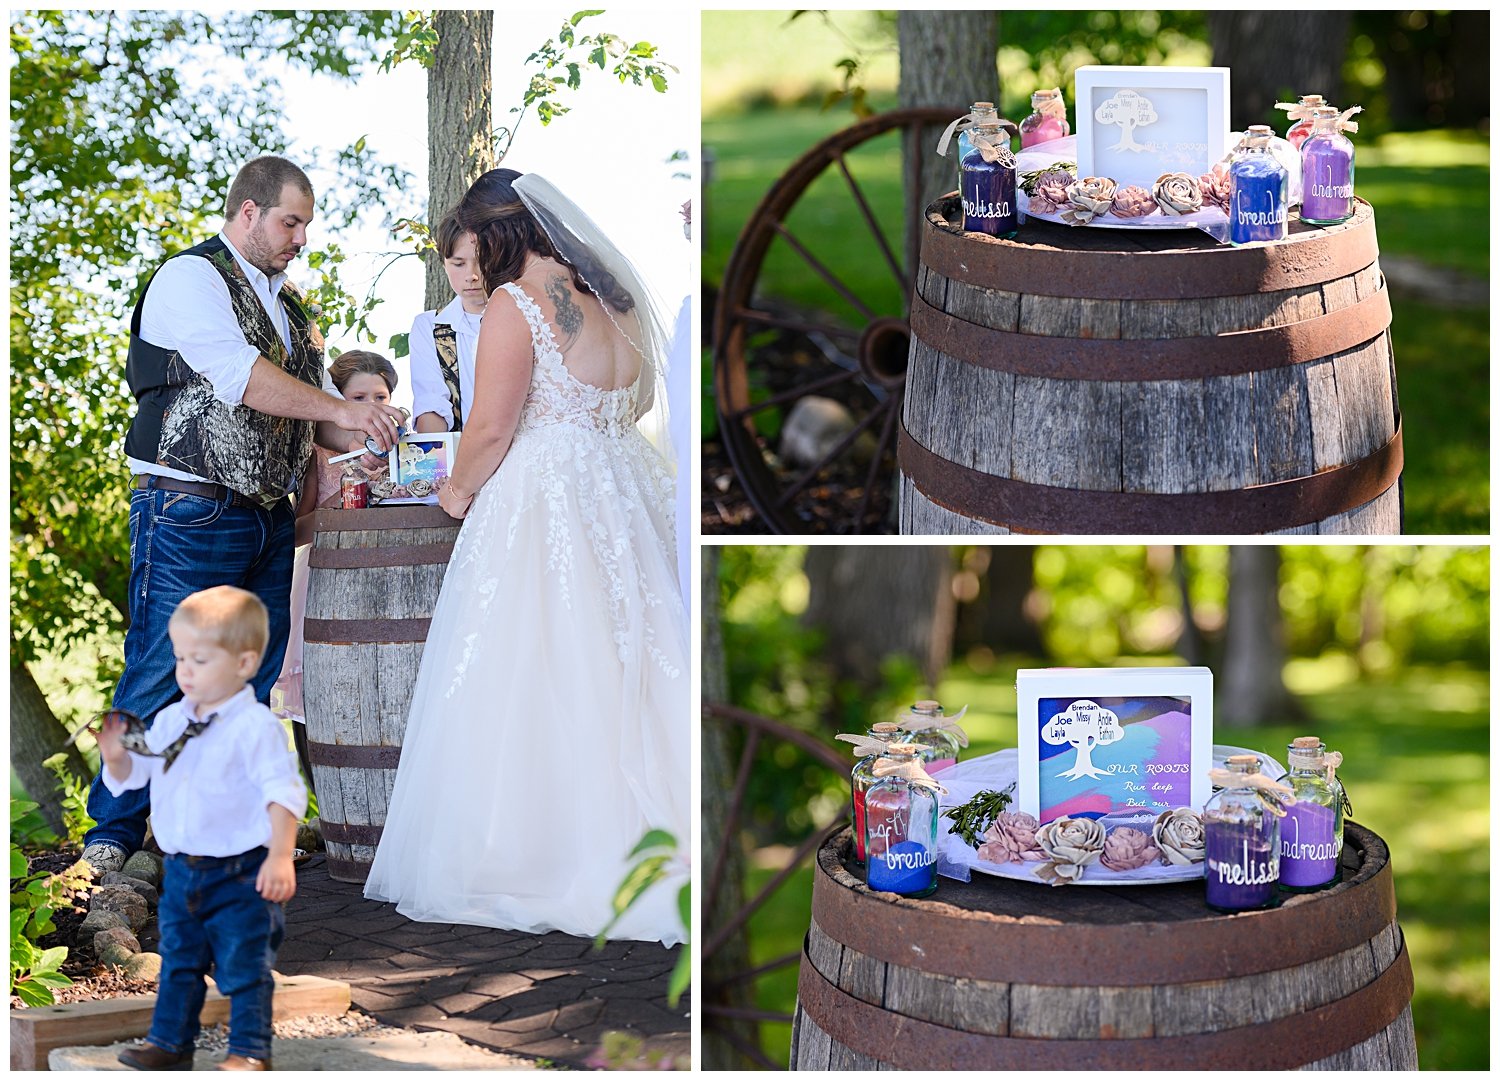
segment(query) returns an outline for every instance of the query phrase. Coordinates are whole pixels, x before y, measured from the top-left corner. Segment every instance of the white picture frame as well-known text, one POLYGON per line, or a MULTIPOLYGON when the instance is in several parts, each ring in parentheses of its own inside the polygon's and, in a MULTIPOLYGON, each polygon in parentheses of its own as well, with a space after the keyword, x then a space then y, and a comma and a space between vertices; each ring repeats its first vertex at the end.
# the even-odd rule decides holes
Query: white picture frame
POLYGON ((1017 809, 1045 823, 1063 815, 1154 815, 1172 807, 1183 806, 1200 811, 1213 790, 1208 775, 1213 759, 1213 672, 1203 667, 1097 669, 1021 669, 1017 675, 1018 756, 1017 809), (1053 725, 1062 713, 1078 718, 1068 738, 1053 738, 1067 723, 1053 725), (1111 738, 1109 717, 1116 718, 1111 738))
POLYGON ((1075 71, 1075 94, 1078 176, 1112 177, 1120 187, 1135 185, 1149 189, 1163 173, 1184 172, 1199 177, 1228 152, 1230 128, 1229 107, 1230 69, 1223 67, 1169 67, 1089 65, 1075 71))

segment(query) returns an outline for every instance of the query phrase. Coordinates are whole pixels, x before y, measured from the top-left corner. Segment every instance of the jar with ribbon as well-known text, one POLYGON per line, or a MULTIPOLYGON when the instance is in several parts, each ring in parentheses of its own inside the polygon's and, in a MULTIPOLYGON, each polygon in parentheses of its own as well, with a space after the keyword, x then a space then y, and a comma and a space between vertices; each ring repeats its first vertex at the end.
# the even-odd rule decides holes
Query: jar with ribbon
POLYGON ((973 150, 973 144, 968 135, 968 129, 977 124, 993 124, 1001 122, 994 102, 978 101, 972 104, 968 113, 953 120, 944 131, 936 148, 938 155, 946 157, 949 144, 956 141, 959 166, 960 183, 962 176, 962 159, 973 150))
POLYGON ((1285 138, 1298 150, 1313 130, 1313 109, 1328 104, 1322 94, 1309 94, 1300 96, 1296 103, 1277 102, 1274 108, 1288 112, 1288 116, 1293 122, 1288 129, 1285 138))
POLYGON ((859 757, 851 772, 851 805, 853 821, 853 836, 857 862, 863 864, 866 858, 865 845, 866 793, 875 781, 874 764, 884 753, 888 745, 900 739, 900 727, 894 722, 880 722, 871 726, 867 735, 839 734, 834 738, 852 744, 855 755, 859 757))
POLYGON ((1313 131, 1301 145, 1303 189, 1300 216, 1304 222, 1322 225, 1338 224, 1352 217, 1355 209, 1354 190, 1354 145, 1342 132, 1358 130, 1358 124, 1349 118, 1362 108, 1357 106, 1341 113, 1334 107, 1320 107, 1313 110, 1313 131))
POLYGON ((1066 137, 1071 133, 1065 105, 1060 88, 1054 88, 1035 91, 1031 96, 1032 113, 1022 120, 1019 127, 1022 150, 1036 144, 1066 137))
POLYGON ((1280 868, 1279 872, 1281 889, 1293 892, 1311 892, 1339 882, 1344 822, 1343 793, 1334 773, 1343 758, 1337 752, 1329 753, 1316 735, 1294 739, 1288 749, 1289 772, 1280 781, 1292 790, 1294 801, 1286 808, 1287 814, 1281 823, 1280 868))
POLYGON ((921 759, 928 772, 935 773, 956 765, 960 749, 968 747, 967 735, 957 722, 966 714, 967 705, 951 718, 945 715, 944 707, 936 701, 926 700, 914 703, 907 712, 898 717, 897 722, 900 728, 909 734, 908 741, 919 746, 921 759))
POLYGON ((1291 789, 1260 773, 1260 759, 1254 755, 1229 756, 1224 768, 1209 771, 1212 782, 1223 789, 1207 800, 1202 815, 1205 843, 1206 901, 1209 907, 1222 912, 1237 912, 1271 907, 1276 903, 1279 869, 1281 819, 1285 814, 1282 803, 1291 798, 1291 789))
POLYGON ((1229 240, 1234 245, 1280 240, 1287 236, 1288 171, 1277 159, 1269 146, 1274 135, 1269 125, 1251 125, 1233 153, 1229 168, 1230 187, 1229 240))
POLYGON ((963 210, 963 229, 1002 238, 1015 237, 1019 227, 1016 173, 1016 160, 1011 148, 1011 130, 1015 127, 1007 121, 997 120, 973 125, 966 131, 973 148, 960 158, 960 188, 963 210))
POLYGON ((873 764, 877 780, 866 793, 866 882, 870 889, 914 897, 928 896, 936 890, 939 793, 947 791, 923 770, 916 745, 895 743, 873 764))

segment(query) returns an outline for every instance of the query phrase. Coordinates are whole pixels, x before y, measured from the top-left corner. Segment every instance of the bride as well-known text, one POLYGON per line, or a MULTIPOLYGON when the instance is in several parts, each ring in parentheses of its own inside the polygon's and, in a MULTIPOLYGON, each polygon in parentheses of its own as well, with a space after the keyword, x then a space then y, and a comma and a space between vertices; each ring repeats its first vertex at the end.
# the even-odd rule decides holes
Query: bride
MULTIPOLYGON (((659 397, 666 343, 663 322, 635 269, 581 211, 542 178, 502 168, 483 175, 459 206, 459 222, 472 236, 489 299, 477 342, 474 402, 441 504, 463 522, 426 640, 387 820, 364 892, 414 919, 592 936, 605 928, 632 849, 650 828, 670 831, 686 851, 689 835, 689 693, 685 616, 676 576, 669 461, 636 425, 659 397)), ((647 892, 609 932, 613 938, 682 941, 674 887, 662 882, 647 892)))

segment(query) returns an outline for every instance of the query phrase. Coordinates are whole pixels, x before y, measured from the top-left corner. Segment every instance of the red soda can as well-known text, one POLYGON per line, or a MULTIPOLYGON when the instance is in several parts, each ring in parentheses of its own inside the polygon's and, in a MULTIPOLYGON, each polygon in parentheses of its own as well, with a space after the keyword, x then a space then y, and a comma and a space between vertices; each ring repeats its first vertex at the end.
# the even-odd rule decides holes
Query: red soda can
POLYGON ((347 474, 342 477, 341 484, 342 505, 344 509, 363 509, 368 507, 368 499, 369 487, 368 480, 364 477, 353 474, 347 474))

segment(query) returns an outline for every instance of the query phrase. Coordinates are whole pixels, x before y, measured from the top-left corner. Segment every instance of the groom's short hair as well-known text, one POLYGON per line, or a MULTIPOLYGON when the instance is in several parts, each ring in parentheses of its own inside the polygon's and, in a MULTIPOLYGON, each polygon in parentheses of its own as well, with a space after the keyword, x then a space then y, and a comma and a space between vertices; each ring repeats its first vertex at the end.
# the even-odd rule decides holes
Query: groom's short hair
POLYGON ((291 184, 311 199, 315 195, 309 179, 301 169, 287 159, 271 154, 248 161, 239 171, 232 182, 226 201, 226 220, 233 219, 247 199, 262 209, 277 206, 286 186, 291 184))

